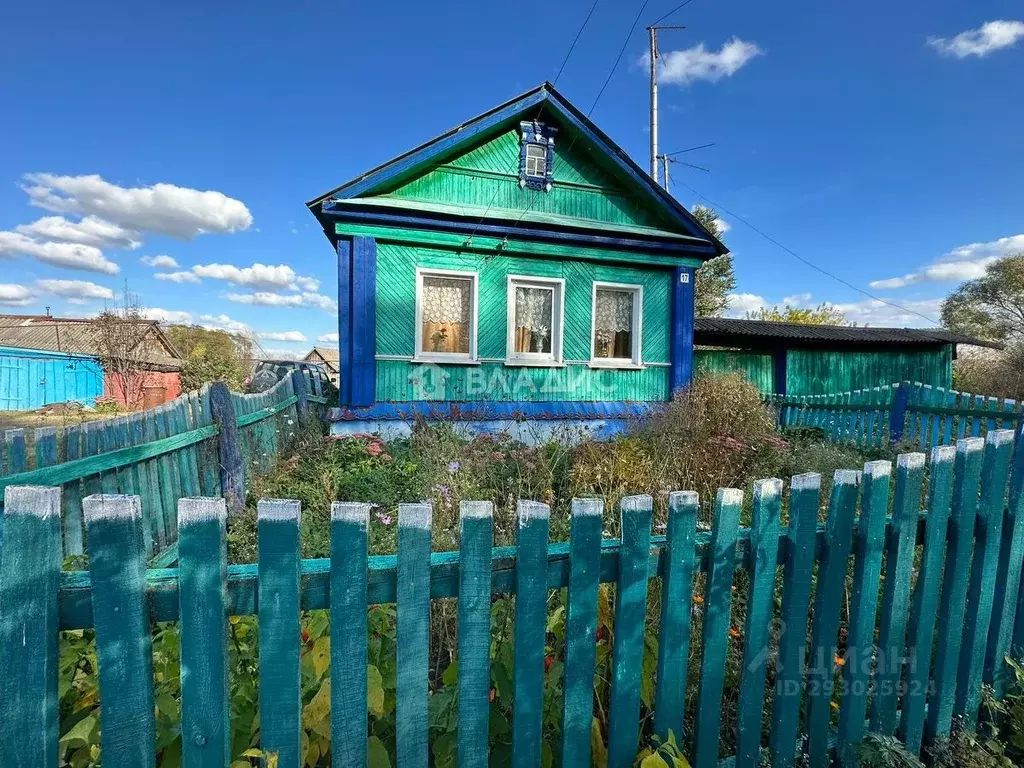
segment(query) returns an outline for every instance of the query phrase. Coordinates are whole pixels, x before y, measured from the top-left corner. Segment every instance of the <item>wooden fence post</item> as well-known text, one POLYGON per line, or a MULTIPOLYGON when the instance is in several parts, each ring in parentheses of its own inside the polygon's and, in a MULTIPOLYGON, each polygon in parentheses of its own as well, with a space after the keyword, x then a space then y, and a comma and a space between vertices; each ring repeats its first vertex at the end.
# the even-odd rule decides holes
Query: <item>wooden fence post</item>
POLYGON ((304 430, 309 427, 309 403, 308 399, 309 391, 308 385, 304 371, 297 369, 292 372, 292 375, 294 391, 297 398, 296 409, 300 428, 304 430))
POLYGON ((242 511, 245 503, 245 477, 235 410, 230 390, 224 382, 214 382, 209 389, 210 406, 214 422, 219 426, 218 442, 219 446, 220 472, 222 494, 226 501, 229 516, 242 511))
POLYGON ((908 403, 909 382, 903 381, 896 388, 890 409, 889 426, 889 435, 890 443, 894 444, 899 442, 903 439, 904 431, 904 426, 908 403))

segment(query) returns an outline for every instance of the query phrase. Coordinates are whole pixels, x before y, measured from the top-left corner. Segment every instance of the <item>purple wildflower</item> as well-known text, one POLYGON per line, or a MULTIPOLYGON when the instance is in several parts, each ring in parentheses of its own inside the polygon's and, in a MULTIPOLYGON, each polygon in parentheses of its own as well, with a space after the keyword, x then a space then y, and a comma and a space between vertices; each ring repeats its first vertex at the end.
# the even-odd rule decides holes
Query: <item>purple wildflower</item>
POLYGON ((448 468, 449 473, 454 474, 458 472, 460 468, 460 462, 456 460, 449 463, 448 468))

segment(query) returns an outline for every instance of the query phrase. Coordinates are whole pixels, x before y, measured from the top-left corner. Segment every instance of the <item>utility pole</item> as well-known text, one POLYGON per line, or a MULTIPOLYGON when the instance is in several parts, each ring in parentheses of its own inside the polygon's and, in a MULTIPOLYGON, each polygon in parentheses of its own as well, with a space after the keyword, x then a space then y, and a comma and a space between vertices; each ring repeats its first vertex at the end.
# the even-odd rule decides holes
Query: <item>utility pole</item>
POLYGON ((663 173, 664 189, 670 193, 669 172, 670 157, 666 154, 661 155, 663 167, 663 173))
POLYGON ((662 29, 683 30, 684 26, 655 26, 647 27, 649 35, 650 87, 650 162, 651 176, 657 184, 658 178, 658 102, 657 79, 657 60, 658 56, 657 41, 657 30, 662 29))

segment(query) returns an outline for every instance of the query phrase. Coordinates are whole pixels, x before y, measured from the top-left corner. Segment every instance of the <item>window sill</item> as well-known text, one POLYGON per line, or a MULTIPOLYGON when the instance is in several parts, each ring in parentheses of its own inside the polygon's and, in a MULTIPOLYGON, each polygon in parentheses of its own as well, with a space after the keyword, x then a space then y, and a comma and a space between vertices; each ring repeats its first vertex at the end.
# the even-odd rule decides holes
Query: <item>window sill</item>
POLYGON ((536 360, 514 359, 506 359, 503 364, 507 367, 528 367, 551 368, 562 368, 566 367, 564 362, 552 360, 536 360))
POLYGON ((588 367, 592 369, 615 370, 645 370, 647 366, 641 363, 635 363, 631 361, 623 360, 602 360, 598 359, 589 361, 588 367))
POLYGON ((482 364, 478 359, 463 358, 449 358, 437 356, 416 356, 408 361, 412 364, 458 365, 469 366, 478 366, 482 364))

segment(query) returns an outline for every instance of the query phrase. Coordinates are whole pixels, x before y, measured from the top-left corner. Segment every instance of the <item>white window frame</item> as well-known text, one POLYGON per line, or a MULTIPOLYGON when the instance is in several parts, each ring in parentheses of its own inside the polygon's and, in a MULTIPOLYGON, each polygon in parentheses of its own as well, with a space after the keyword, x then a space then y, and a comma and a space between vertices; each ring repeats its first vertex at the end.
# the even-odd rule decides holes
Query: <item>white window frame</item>
POLYGON ((643 286, 639 284, 594 281, 592 291, 591 323, 590 334, 590 366, 597 368, 643 368, 642 351, 643 286), (633 293, 632 342, 631 358, 596 358, 595 353, 596 313, 596 298, 598 290, 607 290, 628 291, 633 293))
POLYGON ((479 272, 462 271, 421 267, 416 267, 415 308, 415 351, 413 362, 424 362, 462 364, 477 364, 478 315, 479 297, 479 272), (469 353, 439 352, 424 349, 422 334, 422 305, 424 277, 453 278, 471 279, 470 335, 469 353))
POLYGON ((542 277, 526 275, 507 275, 507 316, 506 365, 546 367, 559 367, 563 365, 562 354, 563 341, 565 280, 561 278, 542 277), (551 341, 551 353, 515 352, 515 291, 516 287, 526 287, 545 288, 553 290, 551 341))
POLYGON ((527 177, 543 179, 547 174, 547 163, 548 147, 544 144, 530 142, 526 146, 526 152, 524 172, 527 177), (535 161, 535 163, 539 163, 539 172, 531 173, 529 171, 531 159, 535 161), (540 157, 531 158, 530 152, 532 147, 540 151, 540 157))

